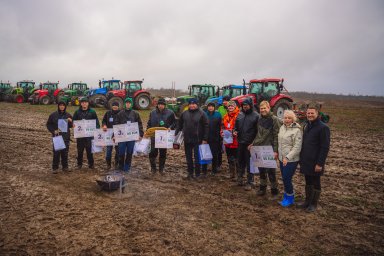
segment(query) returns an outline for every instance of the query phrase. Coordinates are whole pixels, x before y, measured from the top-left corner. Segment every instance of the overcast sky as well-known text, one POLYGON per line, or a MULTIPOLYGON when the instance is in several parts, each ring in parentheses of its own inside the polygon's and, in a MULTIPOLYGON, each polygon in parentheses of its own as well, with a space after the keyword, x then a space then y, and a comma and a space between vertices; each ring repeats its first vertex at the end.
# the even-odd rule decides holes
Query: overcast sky
POLYGON ((169 0, 106 1, 94 0, 0 0, 0 79, 15 83, 19 80, 32 79, 37 82, 60 80, 61 86, 76 81, 84 81, 95 88, 99 79, 113 78, 122 80, 143 79, 146 87, 170 87, 173 80, 178 88, 184 89, 191 83, 210 83, 220 85, 233 83, 239 84, 244 80, 268 77, 283 77, 288 91, 326 92, 349 94, 384 95, 384 1, 360 0, 272 0, 260 1, 253 0, 219 1, 197 0, 191 1, 169 0))

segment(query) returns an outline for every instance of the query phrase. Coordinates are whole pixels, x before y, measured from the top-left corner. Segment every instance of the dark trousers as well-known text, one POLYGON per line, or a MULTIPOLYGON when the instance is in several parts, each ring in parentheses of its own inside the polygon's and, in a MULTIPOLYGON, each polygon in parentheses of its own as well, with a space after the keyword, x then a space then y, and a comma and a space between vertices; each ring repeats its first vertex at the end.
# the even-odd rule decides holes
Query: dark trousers
POLYGON ((247 173, 247 183, 249 184, 253 183, 254 179, 254 174, 252 173, 250 173, 250 152, 248 149, 248 145, 250 144, 245 144, 239 143, 238 146, 237 154, 237 158, 239 169, 238 177, 243 177, 246 171, 247 173))
POLYGON ((130 141, 126 142, 122 142, 118 143, 119 151, 119 168, 124 171, 127 172, 129 172, 131 167, 132 158, 135 142, 136 141, 130 141))
MULTIPOLYGON (((211 151, 213 159, 212 160, 212 172, 215 173, 217 172, 218 163, 219 155, 219 149, 221 153, 221 148, 219 147, 220 143, 218 142, 210 142, 209 144, 211 151)), ((205 165, 202 165, 202 170, 205 175, 207 171, 207 164, 203 164, 205 165)))
POLYGON ((161 158, 165 159, 167 154, 167 149, 163 148, 155 148, 155 142, 154 138, 152 139, 151 140, 151 150, 149 154, 149 158, 157 158, 158 155, 160 155, 159 158, 161 158))
POLYGON ((115 165, 117 166, 119 159, 119 153, 118 153, 119 151, 118 146, 107 146, 106 149, 106 161, 110 163, 112 159, 112 156, 113 148, 115 148, 115 165))
POLYGON ((271 184, 271 188, 273 189, 277 189, 276 173, 276 169, 274 168, 263 168, 259 167, 260 177, 260 186, 262 187, 266 187, 267 185, 267 175, 269 179, 269 180, 271 184))
POLYGON ((88 138, 78 138, 77 141, 77 152, 78 150, 77 164, 78 166, 82 166, 83 162, 83 158, 84 148, 86 151, 89 168, 94 166, 94 161, 92 151, 92 138, 90 137, 88 138))
POLYGON ((219 143, 219 146, 218 153, 219 151, 218 156, 218 167, 221 167, 222 163, 222 156, 224 152, 223 151, 223 144, 222 137, 219 143))
POLYGON ((292 181, 292 178, 294 174, 298 164, 298 162, 288 162, 286 166, 283 166, 283 162, 279 161, 280 165, 280 169, 283 180, 284 186, 284 190, 287 194, 291 195, 294 193, 292 181))
POLYGON ((321 184, 320 177, 322 176, 309 175, 305 175, 305 181, 307 186, 314 186, 314 189, 319 190, 321 190, 321 184))
POLYGON ((233 148, 225 147, 226 151, 227 159, 229 164, 234 164, 236 162, 237 154, 237 148, 233 148))
POLYGON ((55 151, 53 148, 53 157, 52 168, 53 170, 57 170, 59 168, 60 158, 61 158, 62 169, 67 168, 68 168, 68 159, 69 145, 69 141, 64 141, 66 148, 62 150, 58 151, 55 151))
POLYGON ((198 154, 199 148, 199 143, 184 143, 185 152, 186 158, 187 163, 188 173, 189 176, 193 176, 195 171, 195 173, 196 177, 200 176, 200 167, 198 154))

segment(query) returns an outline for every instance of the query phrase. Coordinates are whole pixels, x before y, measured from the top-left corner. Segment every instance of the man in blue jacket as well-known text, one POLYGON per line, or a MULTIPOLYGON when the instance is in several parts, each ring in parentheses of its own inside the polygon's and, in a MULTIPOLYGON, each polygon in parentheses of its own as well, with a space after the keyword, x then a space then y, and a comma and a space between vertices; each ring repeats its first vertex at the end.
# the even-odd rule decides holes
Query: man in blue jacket
MULTIPOLYGON (((215 111, 215 103, 211 102, 207 104, 207 109, 205 112, 207 116, 208 120, 209 129, 208 134, 208 139, 207 141, 210 147, 212 154, 213 157, 212 162, 212 166, 211 175, 214 176, 217 172, 218 163, 219 157, 219 149, 221 152, 221 144, 220 146, 221 138, 220 134, 221 128, 221 124, 222 120, 221 115, 218 111, 215 111)), ((207 173, 207 164, 203 164, 205 165, 202 165, 203 177, 205 177, 207 173)))
POLYGON ((319 108, 315 105, 310 105, 308 108, 306 113, 307 119, 303 129, 303 141, 300 156, 300 172, 304 174, 306 183, 305 190, 306 197, 305 198, 305 202, 298 204, 298 208, 304 208, 308 212, 313 212, 316 210, 321 191, 321 185, 320 178, 324 172, 324 168, 330 145, 330 129, 326 124, 322 122, 319 116, 319 108))

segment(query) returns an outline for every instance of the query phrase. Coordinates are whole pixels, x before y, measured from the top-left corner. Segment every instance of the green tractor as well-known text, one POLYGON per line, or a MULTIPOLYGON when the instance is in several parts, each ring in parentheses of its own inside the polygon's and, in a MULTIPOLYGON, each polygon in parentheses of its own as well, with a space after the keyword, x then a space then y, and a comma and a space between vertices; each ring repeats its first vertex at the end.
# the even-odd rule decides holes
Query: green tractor
POLYGON ((11 90, 9 94, 6 96, 6 100, 10 102, 21 103, 27 102, 29 97, 33 94, 36 89, 35 86, 35 82, 31 80, 22 80, 24 81, 17 82, 17 86, 11 90))
POLYGON ((7 97, 12 90, 12 87, 10 83, 8 82, 2 82, 1 80, 0 85, 0 101, 5 101, 7 97))
POLYGON ((219 90, 217 86, 209 84, 200 85, 198 84, 194 84, 196 85, 192 85, 188 86, 189 91, 189 95, 181 96, 176 98, 176 103, 171 104, 167 104, 167 108, 168 108, 173 111, 176 115, 178 118, 181 114, 181 113, 188 109, 188 100, 192 98, 198 99, 198 103, 200 107, 201 106, 209 99, 213 97, 217 97, 219 92, 219 90))
POLYGON ((67 88, 63 89, 62 92, 64 93, 60 93, 59 96, 58 101, 62 101, 66 102, 67 106, 70 102, 72 106, 78 106, 80 105, 79 98, 82 96, 86 95, 89 89, 86 83, 78 82, 73 82, 75 83, 68 84, 67 88))

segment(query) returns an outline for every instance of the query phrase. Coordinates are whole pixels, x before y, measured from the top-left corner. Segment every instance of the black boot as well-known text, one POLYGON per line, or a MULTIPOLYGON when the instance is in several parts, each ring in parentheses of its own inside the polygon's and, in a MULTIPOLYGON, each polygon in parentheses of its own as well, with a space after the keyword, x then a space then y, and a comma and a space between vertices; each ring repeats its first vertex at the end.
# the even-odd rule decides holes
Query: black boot
POLYGON ((260 196, 264 196, 266 194, 266 190, 267 186, 263 185, 260 185, 259 189, 256 193, 256 195, 260 196))
POLYGON ((111 168, 111 159, 106 159, 107 169, 110 170, 111 168))
POLYGON ((123 171, 124 163, 124 155, 120 156, 119 157, 119 161, 118 170, 123 171))
POLYGON ((157 169, 156 171, 156 158, 149 158, 151 167, 151 171, 153 174, 156 173, 157 169))
POLYGON ((317 208, 318 201, 320 197, 321 191, 322 190, 313 189, 312 195, 313 193, 312 199, 309 204, 307 208, 306 207, 306 212, 314 212, 317 208))
POLYGON ((160 174, 164 174, 164 170, 166 159, 167 158, 159 158, 159 170, 160 174))
POLYGON ((314 186, 310 185, 306 185, 305 188, 305 201, 300 203, 298 203, 297 202, 296 207, 302 209, 306 209, 309 205, 309 204, 312 199, 311 200, 312 194, 312 192, 314 188, 314 186))

